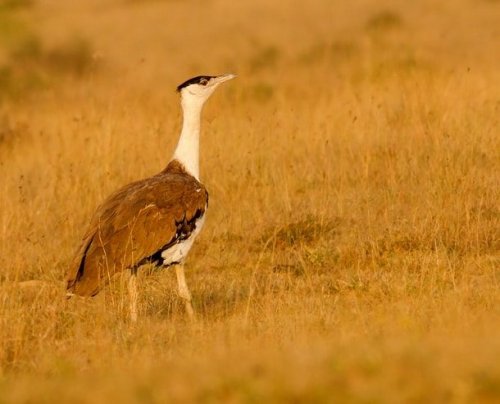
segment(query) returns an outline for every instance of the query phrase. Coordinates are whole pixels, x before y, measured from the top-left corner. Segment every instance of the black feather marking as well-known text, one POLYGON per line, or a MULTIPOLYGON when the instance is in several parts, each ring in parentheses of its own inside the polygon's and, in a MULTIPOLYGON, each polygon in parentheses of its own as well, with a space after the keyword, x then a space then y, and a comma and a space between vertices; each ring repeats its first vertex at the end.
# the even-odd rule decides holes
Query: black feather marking
POLYGON ((209 76, 203 75, 201 76, 197 76, 190 79, 189 79, 181 84, 177 87, 177 92, 179 92, 184 88, 190 85, 195 84, 199 84, 201 80, 209 80, 215 77, 216 76, 209 76))
POLYGON ((95 236, 95 234, 90 240, 85 248, 84 253, 83 251, 82 257, 78 270, 74 279, 68 280, 67 287, 68 290, 72 289, 77 282, 82 278, 84 274, 85 266, 87 255, 87 253, 91 246, 95 236))
MULTIPOLYGON (((147 263, 151 263, 157 266, 164 266, 162 254, 165 250, 167 250, 174 245, 180 242, 189 238, 191 234, 196 228, 196 224, 197 220, 201 218, 204 214, 203 210, 198 209, 192 219, 188 221, 185 218, 178 222, 176 222, 177 230, 175 235, 168 243, 163 246, 157 251, 151 255, 142 259, 134 265, 134 268, 137 268, 147 263)), ((167 266, 178 264, 177 262, 172 262, 167 266)))

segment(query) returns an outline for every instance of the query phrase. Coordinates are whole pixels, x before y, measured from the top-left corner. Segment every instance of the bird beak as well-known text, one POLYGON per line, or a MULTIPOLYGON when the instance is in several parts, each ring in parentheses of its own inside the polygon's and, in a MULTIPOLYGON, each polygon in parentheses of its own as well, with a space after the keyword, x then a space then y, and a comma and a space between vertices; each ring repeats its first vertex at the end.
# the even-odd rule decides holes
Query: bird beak
POLYGON ((220 84, 224 82, 232 79, 236 77, 236 75, 232 74, 223 74, 225 75, 221 75, 214 78, 214 84, 220 84))

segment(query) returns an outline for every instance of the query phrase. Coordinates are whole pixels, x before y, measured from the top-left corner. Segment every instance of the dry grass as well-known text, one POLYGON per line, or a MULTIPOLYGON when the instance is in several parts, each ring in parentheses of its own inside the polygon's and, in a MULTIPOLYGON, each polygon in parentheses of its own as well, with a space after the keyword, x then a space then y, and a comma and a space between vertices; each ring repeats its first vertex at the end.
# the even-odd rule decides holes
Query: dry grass
MULTIPOLYGON (((77 2, 35 1, 1 12, 29 27, 45 49, 59 49, 73 37, 85 39, 85 64, 90 56, 97 67, 75 76, 56 69, 43 70, 44 85, 11 99, 5 98, 0 108, 0 402, 163 402, 168 401, 237 402, 494 402, 500 398, 500 341, 498 173, 500 78, 498 51, 500 4, 494 1, 362 1, 352 5, 341 1, 283 2, 218 0, 213 2, 109 1, 77 2), (240 77, 219 90, 205 110, 201 169, 212 198, 207 223, 189 259, 188 278, 199 317, 194 323, 187 322, 170 272, 154 272, 141 278, 141 320, 134 328, 128 323, 122 283, 116 282, 95 300, 63 300, 61 280, 91 212, 110 191, 129 181, 153 174, 164 166, 177 140, 180 114, 174 87, 192 74, 235 71, 240 77)), ((62 64, 79 67, 79 52, 69 49, 62 64)))

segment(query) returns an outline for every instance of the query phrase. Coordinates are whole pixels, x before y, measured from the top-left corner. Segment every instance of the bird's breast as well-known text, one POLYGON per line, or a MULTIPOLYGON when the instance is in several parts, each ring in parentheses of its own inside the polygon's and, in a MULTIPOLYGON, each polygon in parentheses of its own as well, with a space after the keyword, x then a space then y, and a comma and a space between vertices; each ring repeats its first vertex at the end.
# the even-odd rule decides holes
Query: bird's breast
POLYGON ((163 264, 165 266, 177 263, 183 263, 187 256, 196 238, 200 232, 203 226, 205 219, 205 214, 196 220, 194 230, 187 235, 183 233, 179 234, 178 240, 179 241, 172 245, 168 248, 162 251, 161 255, 163 259, 163 264))

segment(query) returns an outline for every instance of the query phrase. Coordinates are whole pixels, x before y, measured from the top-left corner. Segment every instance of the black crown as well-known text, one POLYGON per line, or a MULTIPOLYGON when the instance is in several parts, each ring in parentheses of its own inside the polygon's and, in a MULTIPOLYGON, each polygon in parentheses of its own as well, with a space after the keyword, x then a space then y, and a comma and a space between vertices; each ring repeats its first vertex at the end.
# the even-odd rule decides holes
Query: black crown
POLYGON ((190 85, 195 84, 199 84, 201 80, 209 80, 215 76, 209 76, 203 75, 201 76, 197 76, 190 79, 189 79, 181 84, 177 87, 177 92, 179 92, 184 88, 190 85))

